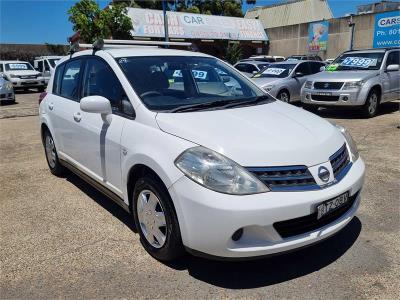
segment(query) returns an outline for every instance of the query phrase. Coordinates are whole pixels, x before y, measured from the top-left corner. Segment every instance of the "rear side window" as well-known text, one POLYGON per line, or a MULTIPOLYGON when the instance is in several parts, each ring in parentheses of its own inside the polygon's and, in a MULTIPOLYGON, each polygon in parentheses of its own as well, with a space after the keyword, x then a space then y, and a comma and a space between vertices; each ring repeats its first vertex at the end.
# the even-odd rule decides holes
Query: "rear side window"
POLYGON ((53 94, 60 94, 60 89, 62 76, 64 68, 65 65, 60 65, 56 70, 53 83, 53 94))
POLYGON ((60 92, 60 96, 73 100, 79 100, 79 80, 81 68, 81 60, 73 60, 65 64, 64 70, 61 82, 60 92))
POLYGON ((235 66, 236 69, 242 72, 248 72, 247 65, 248 64, 239 64, 235 66))
POLYGON ((3 64, 0 64, 0 72, 3 72, 3 64))
POLYGON ((295 71, 296 73, 299 72, 303 74, 304 75, 309 75, 310 73, 309 67, 309 63, 305 62, 300 64, 299 64, 295 71))
POLYGON ((98 95, 96 96, 102 96, 106 98, 110 101, 113 111, 121 111, 122 100, 127 98, 123 89, 117 77, 111 69, 105 62, 100 59, 92 58, 87 60, 85 71, 83 79, 83 90, 82 97, 98 95))
POLYGON ((320 72, 320 68, 325 65, 323 63, 313 62, 314 63, 310 63, 311 70, 311 74, 314 74, 320 72))

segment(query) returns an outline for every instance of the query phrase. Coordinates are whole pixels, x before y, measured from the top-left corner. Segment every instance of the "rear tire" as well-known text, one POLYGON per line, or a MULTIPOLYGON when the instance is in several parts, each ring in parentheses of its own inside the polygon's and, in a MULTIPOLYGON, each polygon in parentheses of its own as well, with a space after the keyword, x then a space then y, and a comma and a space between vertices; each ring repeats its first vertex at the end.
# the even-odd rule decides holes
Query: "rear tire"
POLYGON ((163 183, 156 176, 146 175, 137 180, 133 191, 132 200, 132 207, 135 224, 140 236, 140 241, 147 252, 156 259, 162 261, 171 261, 183 255, 184 253, 184 248, 182 243, 179 225, 175 210, 168 192, 163 183))
POLYGON ((64 175, 66 170, 60 163, 58 157, 54 141, 52 136, 48 130, 45 130, 44 134, 43 135, 43 143, 45 150, 46 160, 48 164, 50 171, 53 175, 60 176, 64 175))
POLYGON ((365 103, 362 107, 362 113, 364 117, 369 118, 375 117, 379 109, 380 101, 380 94, 378 90, 376 89, 372 89, 369 93, 365 103))

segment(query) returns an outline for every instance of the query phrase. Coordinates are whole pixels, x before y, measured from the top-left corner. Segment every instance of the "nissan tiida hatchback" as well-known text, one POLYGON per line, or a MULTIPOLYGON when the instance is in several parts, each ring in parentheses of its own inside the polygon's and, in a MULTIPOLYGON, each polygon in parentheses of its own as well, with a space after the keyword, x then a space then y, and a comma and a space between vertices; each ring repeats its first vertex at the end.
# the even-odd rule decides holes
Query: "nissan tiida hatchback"
POLYGON ((40 104, 41 133, 48 165, 53 174, 60 175, 68 168, 76 173, 107 195, 132 214, 144 248, 154 257, 163 261, 174 259, 186 252, 216 258, 247 258, 287 251, 320 241, 339 231, 353 218, 359 205, 365 167, 352 138, 345 128, 332 124, 309 112, 273 99, 246 77, 219 59, 200 53, 151 47, 133 47, 134 41, 119 46, 106 44, 124 41, 106 41, 105 47, 77 52, 61 60, 49 82, 47 94, 40 104))

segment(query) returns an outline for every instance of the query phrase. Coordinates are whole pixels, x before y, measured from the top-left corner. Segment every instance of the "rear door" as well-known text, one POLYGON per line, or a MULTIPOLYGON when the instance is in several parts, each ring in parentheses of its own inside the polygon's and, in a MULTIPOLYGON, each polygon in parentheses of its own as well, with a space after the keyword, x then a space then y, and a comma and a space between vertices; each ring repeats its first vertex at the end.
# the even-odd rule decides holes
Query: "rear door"
POLYGON ((67 61, 57 68, 54 80, 52 93, 46 103, 46 107, 45 108, 49 115, 54 131, 52 133, 56 143, 60 158, 75 164, 77 161, 81 148, 76 143, 76 136, 80 129, 74 113, 79 111, 79 100, 80 78, 82 73, 83 61, 81 58, 75 58, 67 61))

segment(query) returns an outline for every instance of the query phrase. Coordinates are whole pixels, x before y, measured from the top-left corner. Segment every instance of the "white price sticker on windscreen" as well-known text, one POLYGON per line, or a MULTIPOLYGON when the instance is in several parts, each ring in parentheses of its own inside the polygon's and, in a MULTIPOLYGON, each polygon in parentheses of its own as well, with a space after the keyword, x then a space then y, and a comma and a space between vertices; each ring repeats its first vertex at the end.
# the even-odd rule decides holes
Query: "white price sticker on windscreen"
POLYGON ((279 75, 283 73, 286 69, 278 68, 267 68, 267 69, 263 71, 263 74, 275 75, 279 75))
MULTIPOLYGON (((192 70, 192 75, 193 73, 194 78, 199 79, 206 79, 207 75, 207 72, 205 71, 196 70, 192 70)), ((175 70, 173 74, 173 77, 182 77, 182 71, 180 70, 175 70)))
POLYGON ((29 67, 25 64, 12 63, 10 64, 9 65, 10 69, 14 69, 17 70, 15 69, 23 70, 27 70, 28 68, 29 67))
POLYGON ((346 57, 341 63, 340 65, 343 66, 354 67, 363 68, 367 68, 371 66, 376 66, 377 64, 377 60, 376 58, 356 57, 346 57))

